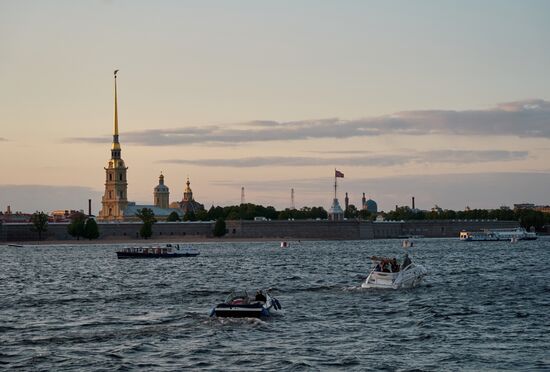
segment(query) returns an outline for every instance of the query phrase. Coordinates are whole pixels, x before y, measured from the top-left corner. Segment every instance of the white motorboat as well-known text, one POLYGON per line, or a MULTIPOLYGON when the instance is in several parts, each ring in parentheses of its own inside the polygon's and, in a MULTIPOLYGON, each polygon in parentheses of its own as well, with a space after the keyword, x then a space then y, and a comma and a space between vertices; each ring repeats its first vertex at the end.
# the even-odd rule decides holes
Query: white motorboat
POLYGON ((413 262, 406 253, 403 264, 401 266, 391 259, 383 257, 370 257, 373 263, 373 267, 368 276, 361 286, 363 288, 397 289, 406 288, 412 288, 418 286, 427 274, 426 268, 413 262))

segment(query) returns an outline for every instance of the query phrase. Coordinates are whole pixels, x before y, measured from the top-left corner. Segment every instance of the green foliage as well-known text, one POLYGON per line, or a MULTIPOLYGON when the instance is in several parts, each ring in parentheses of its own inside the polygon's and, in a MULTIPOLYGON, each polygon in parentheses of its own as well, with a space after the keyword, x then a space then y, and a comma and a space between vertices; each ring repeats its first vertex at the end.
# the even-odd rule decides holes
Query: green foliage
POLYGON ((539 211, 524 209, 515 210, 502 208, 492 210, 476 209, 461 211, 446 210, 438 211, 433 210, 428 212, 424 211, 414 211, 406 206, 404 207, 399 207, 394 211, 389 212, 385 214, 385 218, 389 220, 482 220, 519 221, 522 227, 529 229, 533 226, 536 230, 540 230, 545 224, 550 222, 550 214, 545 214, 539 211))
POLYGON ((365 209, 366 210, 362 210, 358 211, 358 218, 362 220, 370 220, 370 221, 374 220, 376 216, 367 210, 365 209))
POLYGON ((517 214, 518 215, 521 226, 528 230, 530 230, 532 226, 536 230, 540 230, 543 226, 545 222, 545 218, 543 213, 539 211, 529 210, 519 210, 517 214))
POLYGON ((84 236, 85 232, 85 224, 87 217, 84 213, 80 212, 75 212, 71 217, 70 219, 71 221, 67 228, 69 234, 72 236, 77 238, 77 240, 84 236))
POLYGON ((195 213, 192 211, 187 211, 184 215, 183 220, 186 221, 196 221, 197 219, 195 213))
POLYGON ((90 240, 99 238, 99 229, 95 219, 89 217, 86 221, 84 228, 84 232, 83 237, 84 237, 90 240))
POLYGON ((148 208, 143 208, 137 210, 136 216, 142 220, 143 224, 140 230, 140 236, 145 239, 146 239, 152 236, 152 228, 153 224, 157 222, 154 212, 148 208))
POLYGON ((172 211, 168 217, 167 216, 167 221, 170 222, 181 221, 181 220, 178 213, 176 211, 172 211))
POLYGON ((136 216, 141 219, 144 223, 150 223, 151 225, 157 222, 154 212, 149 208, 143 208, 137 210, 136 216))
POLYGON ((359 212, 355 206, 356 205, 350 204, 347 209, 344 213, 344 217, 348 219, 351 219, 359 217, 359 212))
POLYGON ((152 236, 152 223, 144 223, 140 229, 140 236, 145 239, 146 239, 152 236))
POLYGON ((31 217, 31 221, 33 225, 33 231, 36 231, 38 234, 38 239, 41 240, 42 238, 42 233, 46 231, 47 231, 48 225, 48 216, 44 212, 40 212, 36 211, 31 217))
POLYGON ((301 220, 308 219, 327 219, 328 215, 327 211, 322 207, 304 207, 298 210, 296 209, 290 209, 288 208, 278 213, 278 219, 282 220, 289 219, 301 220))
POLYGON ((220 218, 219 217, 216 221, 213 231, 213 235, 216 237, 220 237, 225 235, 226 233, 226 224, 224 219, 220 218))
POLYGON ((198 211, 197 210, 196 216, 196 220, 203 221, 207 221, 209 220, 208 216, 208 212, 206 210, 202 209, 198 211))

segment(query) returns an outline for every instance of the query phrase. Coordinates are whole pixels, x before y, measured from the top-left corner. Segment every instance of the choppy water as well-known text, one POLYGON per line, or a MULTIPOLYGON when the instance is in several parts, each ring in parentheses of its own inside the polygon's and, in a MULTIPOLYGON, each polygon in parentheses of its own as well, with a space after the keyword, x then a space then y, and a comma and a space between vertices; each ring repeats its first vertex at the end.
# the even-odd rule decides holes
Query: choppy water
POLYGON ((184 369, 241 370, 344 370, 476 370, 497 369, 520 370, 550 370, 550 241, 507 243, 462 243, 455 240, 418 240, 413 251, 416 261, 428 267, 429 275, 422 287, 401 291, 362 290, 358 287, 367 274, 371 254, 401 256, 400 242, 395 240, 338 242, 334 241, 291 243, 291 248, 281 249, 277 242, 192 244, 202 251, 199 257, 168 260, 116 260, 116 246, 48 246, 17 248, 0 247, 0 369, 49 370, 130 370, 135 369, 168 371, 184 369), (233 288, 271 288, 284 308, 282 313, 266 321, 209 319, 209 310, 233 288))

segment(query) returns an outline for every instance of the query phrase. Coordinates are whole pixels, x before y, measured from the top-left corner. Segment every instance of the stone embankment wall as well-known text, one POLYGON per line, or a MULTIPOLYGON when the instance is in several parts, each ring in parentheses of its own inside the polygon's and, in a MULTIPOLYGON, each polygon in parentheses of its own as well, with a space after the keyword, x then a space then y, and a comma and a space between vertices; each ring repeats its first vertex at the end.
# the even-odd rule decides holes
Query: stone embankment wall
MULTIPOLYGON (((299 220, 289 221, 243 221, 226 221, 228 233, 225 238, 272 239, 329 239, 348 240, 394 238, 410 236, 439 237, 458 237, 461 230, 473 230, 507 228, 513 228, 519 226, 518 221, 460 220, 398 221, 374 222, 358 221, 354 220, 334 222, 330 221, 299 220)), ((208 222, 159 222, 153 226, 153 235, 151 239, 178 238, 211 238, 215 222, 208 222)), ((126 240, 139 238, 141 223, 124 222, 120 223, 99 223, 100 236, 99 240, 104 239, 126 240)), ((37 240, 37 233, 32 231, 32 225, 28 223, 15 223, 13 224, 0 224, 0 241, 28 241, 37 240)), ((42 235, 44 240, 74 240, 67 232, 67 223, 53 223, 48 225, 48 231, 42 235)))

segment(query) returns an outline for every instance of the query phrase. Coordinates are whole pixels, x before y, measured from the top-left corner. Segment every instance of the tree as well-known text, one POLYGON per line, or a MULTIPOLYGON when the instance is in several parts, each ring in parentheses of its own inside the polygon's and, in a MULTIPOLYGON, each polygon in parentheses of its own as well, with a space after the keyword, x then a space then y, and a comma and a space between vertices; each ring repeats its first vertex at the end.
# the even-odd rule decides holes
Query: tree
POLYGON ((183 220, 186 221, 196 221, 196 216, 194 212, 189 210, 184 214, 183 220))
POLYGON ((142 220, 143 224, 140 230, 140 236, 145 239, 146 239, 152 236, 152 228, 153 224, 157 222, 154 212, 148 208, 143 208, 137 210, 136 216, 142 220))
POLYGON ((196 215, 196 219, 200 221, 205 221, 209 220, 208 216, 208 212, 206 210, 202 209, 198 211, 197 211, 196 215))
POLYGON ((226 233, 226 224, 224 219, 220 218, 218 219, 217 219, 214 227, 213 234, 216 237, 220 237, 225 235, 226 233))
POLYGON ((31 221, 33 225, 33 230, 37 232, 38 234, 38 239, 41 240, 43 232, 47 231, 48 223, 48 217, 44 212, 40 212, 36 211, 31 217, 31 221))
POLYGON ((86 216, 84 213, 80 212, 75 212, 75 213, 71 215, 70 219, 71 221, 67 228, 68 232, 71 236, 76 237, 78 241, 80 239, 79 238, 84 236, 85 228, 86 216))
POLYGON ((140 236, 145 239, 146 239, 152 236, 152 224, 150 223, 144 223, 140 229, 140 236))
POLYGON ((172 211, 168 217, 167 216, 167 221, 170 222, 172 222, 181 221, 181 220, 178 213, 176 211, 172 211))
POLYGON ((99 229, 95 219, 89 217, 86 221, 84 228, 84 232, 83 237, 84 237, 90 240, 99 238, 99 229))
POLYGON ((355 206, 356 205, 350 204, 344 213, 344 217, 347 218, 354 218, 358 217, 359 212, 355 206))

